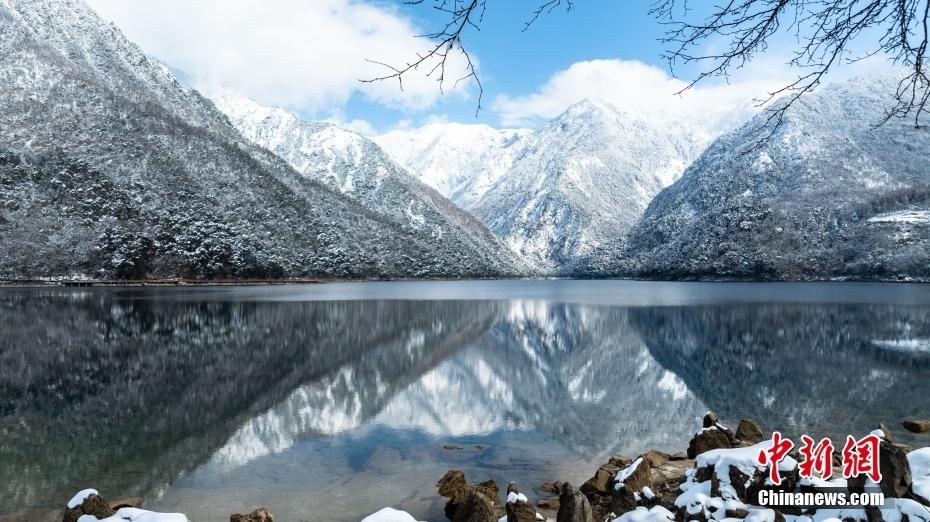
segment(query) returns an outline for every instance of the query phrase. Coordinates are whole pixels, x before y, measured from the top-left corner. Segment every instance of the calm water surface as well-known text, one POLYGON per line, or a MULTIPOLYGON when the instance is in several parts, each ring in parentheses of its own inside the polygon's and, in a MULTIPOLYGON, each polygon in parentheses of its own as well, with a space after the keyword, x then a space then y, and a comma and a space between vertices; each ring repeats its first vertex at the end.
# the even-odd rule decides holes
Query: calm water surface
MULTIPOLYGON (((355 521, 387 504, 406 509, 424 521, 443 519, 433 484, 450 467, 463 468, 471 480, 518 481, 528 492, 545 480, 584 481, 609 453, 633 454, 648 448, 683 450, 707 409, 718 411, 727 423, 752 415, 768 429, 838 436, 868 431, 881 420, 896 428, 903 418, 930 417, 930 285, 671 283, 580 281, 490 281, 335 284, 296 286, 153 289, 0 289, 0 520, 60 520, 60 508, 77 489, 96 487, 108 498, 142 495, 151 509, 186 512, 195 522, 228 520, 229 512, 268 505, 277 518, 288 521, 355 521)), ((894 431, 903 442, 930 444, 930 438, 894 431)))

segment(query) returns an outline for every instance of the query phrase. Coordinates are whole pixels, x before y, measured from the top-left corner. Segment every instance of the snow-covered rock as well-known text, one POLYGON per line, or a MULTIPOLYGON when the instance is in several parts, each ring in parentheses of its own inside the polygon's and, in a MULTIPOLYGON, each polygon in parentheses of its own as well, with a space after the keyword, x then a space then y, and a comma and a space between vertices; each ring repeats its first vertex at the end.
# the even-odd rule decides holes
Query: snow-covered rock
POLYGON ((784 121, 769 137, 771 126, 763 128, 767 114, 760 114, 744 126, 716 140, 675 184, 660 193, 624 242, 618 235, 616 248, 599 254, 589 267, 594 273, 661 278, 725 278, 782 279, 852 278, 871 279, 930 278, 930 195, 926 165, 930 163, 930 130, 915 127, 909 122, 893 119, 878 127, 898 83, 895 75, 875 75, 828 86, 799 100, 786 112, 784 121))
POLYGON ((639 506, 635 509, 624 514, 617 518, 613 519, 613 522, 669 522, 675 520, 675 515, 670 511, 662 506, 656 506, 649 508, 639 506))
POLYGON ((417 522, 415 518, 407 512, 398 510, 393 508, 387 507, 377 512, 362 519, 361 522, 417 522))
POLYGON ((77 522, 188 522, 188 518, 185 515, 177 513, 164 513, 154 512, 130 507, 120 509, 112 516, 101 519, 91 515, 83 515, 77 519, 77 522))
POLYGON ((99 495, 98 491, 92 488, 82 490, 77 493, 68 501, 67 506, 70 509, 76 508, 76 507, 81 505, 89 496, 94 495, 99 495))
POLYGON ((907 454, 907 458, 910 468, 912 479, 912 490, 915 494, 930 502, 930 448, 920 448, 907 454))

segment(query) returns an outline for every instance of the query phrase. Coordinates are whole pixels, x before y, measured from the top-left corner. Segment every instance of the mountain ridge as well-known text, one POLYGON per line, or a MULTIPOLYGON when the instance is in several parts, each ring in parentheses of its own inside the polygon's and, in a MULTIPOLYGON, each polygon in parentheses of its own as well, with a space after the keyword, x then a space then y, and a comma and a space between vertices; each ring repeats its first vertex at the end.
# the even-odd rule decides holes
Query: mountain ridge
POLYGON ((519 273, 527 271, 521 262, 475 218, 454 205, 437 192, 410 175, 392 160, 377 144, 358 134, 327 122, 308 122, 282 109, 265 107, 251 100, 226 91, 212 96, 219 109, 224 112, 238 130, 251 142, 274 153, 289 163, 296 171, 309 178, 320 182, 370 210, 389 217, 404 228, 427 236, 443 250, 466 250, 474 257, 485 256, 489 264, 501 259, 501 270, 519 273))
POLYGON ((930 220, 918 219, 930 213, 930 187, 924 166, 930 163, 930 133, 895 119, 876 127, 894 91, 895 76, 883 74, 853 79, 826 87, 799 100, 786 113, 784 122, 766 140, 765 114, 761 114, 738 129, 717 139, 689 168, 680 180, 658 195, 626 239, 617 241, 617 249, 600 252, 587 265, 592 274, 667 279, 715 279, 792 280, 837 279, 889 280, 930 279, 930 220))
POLYGON ((185 89, 162 67, 79 0, 4 0, 0 5, 0 83, 5 93, 0 99, 0 236, 9 247, 0 256, 0 277, 17 279, 42 277, 142 279, 152 277, 235 278, 342 277, 481 277, 514 275, 497 261, 468 250, 444 252, 430 240, 300 174, 276 156, 247 142, 211 102, 193 90, 185 89))

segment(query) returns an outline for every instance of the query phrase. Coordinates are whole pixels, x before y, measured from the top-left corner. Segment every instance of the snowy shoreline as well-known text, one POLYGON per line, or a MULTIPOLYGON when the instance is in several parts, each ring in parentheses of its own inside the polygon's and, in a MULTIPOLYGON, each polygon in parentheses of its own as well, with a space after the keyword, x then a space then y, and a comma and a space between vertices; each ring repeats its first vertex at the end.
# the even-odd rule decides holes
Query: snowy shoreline
MULTIPOLYGON (((717 415, 709 411, 685 450, 674 454, 651 449, 633 459, 616 454, 596 470, 593 476, 577 488, 566 482, 545 483, 532 490, 543 494, 534 500, 511 481, 502 492, 494 480, 470 484, 461 470, 451 469, 436 484, 438 495, 447 499, 444 510, 445 517, 454 522, 679 522, 684 521, 707 522, 930 522, 930 447, 913 448, 893 441, 891 431, 883 424, 869 434, 877 437, 883 479, 878 484, 863 475, 851 478, 803 478, 799 472, 802 458, 797 445, 777 465, 782 478, 779 485, 771 483, 769 465, 760 465, 756 459, 774 446, 759 424, 749 418, 741 420, 735 431, 721 424, 717 415), (758 504, 763 491, 800 495, 842 490, 848 492, 881 492, 884 496, 883 507, 769 507, 758 504)), ((68 503, 62 522, 189 522, 185 514, 157 513, 140 509, 141 499, 134 505, 117 502, 107 503, 96 490, 87 489, 77 493, 68 503)), ((392 507, 387 507, 362 518, 360 522, 417 522, 411 514, 392 507)), ((233 514, 230 522, 273 522, 273 516, 262 506, 248 515, 233 514)), ((909 432, 930 434, 930 420, 901 423, 909 432)))
POLYGON ((405 282, 428 281, 432 282, 493 281, 497 280, 512 281, 544 281, 555 280, 578 281, 625 281, 648 282, 715 283, 886 283, 909 284, 930 284, 930 279, 918 278, 900 278, 892 279, 870 278, 817 278, 795 279, 741 278, 659 277, 654 278, 630 277, 592 277, 588 276, 566 277, 515 277, 506 278, 498 277, 457 277, 379 278, 331 278, 267 279, 217 279, 213 280, 185 279, 96 280, 92 279, 41 278, 37 279, 0 279, 0 288, 21 288, 90 287, 113 288, 211 286, 285 286, 319 284, 376 282, 405 282))

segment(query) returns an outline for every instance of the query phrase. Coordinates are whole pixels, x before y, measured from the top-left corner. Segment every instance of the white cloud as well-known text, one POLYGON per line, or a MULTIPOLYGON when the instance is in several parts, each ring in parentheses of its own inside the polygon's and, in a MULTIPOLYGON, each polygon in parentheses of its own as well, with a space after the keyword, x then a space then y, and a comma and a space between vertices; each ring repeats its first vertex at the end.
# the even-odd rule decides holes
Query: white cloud
POLYGON ((687 84, 672 77, 660 68, 637 61, 612 59, 576 62, 566 69, 555 74, 535 92, 524 96, 499 96, 492 105, 499 115, 504 126, 535 126, 540 122, 557 116, 569 106, 586 98, 600 98, 623 110, 638 113, 688 114, 712 108, 726 109, 751 102, 755 98, 764 96, 774 83, 771 74, 751 80, 707 87, 697 86, 676 96, 687 84))
MULTIPOLYGON (((363 85, 359 80, 385 75, 386 68, 365 61, 370 59, 392 64, 406 63, 428 44, 414 36, 422 32, 408 19, 391 9, 372 5, 359 0, 238 0, 87 0, 103 17, 113 21, 148 53, 187 73, 195 85, 220 85, 239 92, 262 103, 310 113, 327 112, 333 108, 343 106, 354 93, 360 93, 368 99, 392 107, 414 110, 428 109, 441 95, 434 80, 418 73, 405 79, 403 92, 395 80, 363 85)), ((464 84, 454 91, 460 96, 468 96, 469 85, 464 84)), ((450 66, 463 71, 461 61, 454 59, 450 66)))
POLYGON ((334 109, 323 121, 329 122, 367 137, 371 137, 377 135, 378 131, 369 121, 358 118, 349 120, 341 109, 334 109))
MULTIPOLYGON (((491 107, 497 111, 504 126, 535 126, 562 113, 567 107, 586 98, 600 98, 623 110, 636 113, 689 118, 704 118, 722 114, 734 108, 742 108, 744 114, 775 90, 784 86, 796 78, 799 70, 790 68, 782 57, 771 55, 754 59, 724 82, 719 79, 709 79, 677 95, 688 83, 671 76, 663 69, 637 61, 610 59, 576 62, 566 69, 556 73, 534 93, 518 96, 498 95, 491 107)), ((838 66, 825 78, 825 82, 840 81, 849 77, 878 71, 887 67, 888 63, 884 57, 876 56, 867 60, 838 66)))

